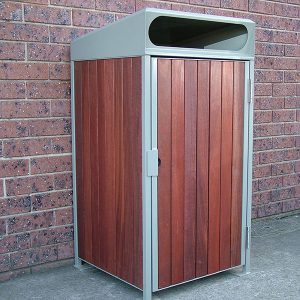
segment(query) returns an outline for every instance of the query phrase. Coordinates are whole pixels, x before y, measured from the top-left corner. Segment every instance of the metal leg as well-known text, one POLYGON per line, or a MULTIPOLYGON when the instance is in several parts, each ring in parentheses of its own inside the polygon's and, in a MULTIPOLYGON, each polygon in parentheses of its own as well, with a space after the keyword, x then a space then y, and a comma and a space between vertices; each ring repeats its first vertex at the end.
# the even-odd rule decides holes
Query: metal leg
POLYGON ((81 270, 85 269, 83 266, 83 262, 80 258, 76 257, 75 256, 75 261, 74 265, 77 269, 81 270))

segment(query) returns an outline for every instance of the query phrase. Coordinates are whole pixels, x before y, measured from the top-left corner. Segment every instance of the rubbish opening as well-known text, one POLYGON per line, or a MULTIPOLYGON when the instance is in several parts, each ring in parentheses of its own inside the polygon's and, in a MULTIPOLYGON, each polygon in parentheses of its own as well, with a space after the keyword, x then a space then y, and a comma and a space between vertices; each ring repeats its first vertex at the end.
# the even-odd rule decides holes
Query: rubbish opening
POLYGON ((153 20, 149 28, 149 37, 152 43, 157 46, 204 49, 227 50, 241 50, 247 41, 247 30, 245 26, 238 24, 234 24, 201 20, 190 19, 171 17, 160 16, 153 20))

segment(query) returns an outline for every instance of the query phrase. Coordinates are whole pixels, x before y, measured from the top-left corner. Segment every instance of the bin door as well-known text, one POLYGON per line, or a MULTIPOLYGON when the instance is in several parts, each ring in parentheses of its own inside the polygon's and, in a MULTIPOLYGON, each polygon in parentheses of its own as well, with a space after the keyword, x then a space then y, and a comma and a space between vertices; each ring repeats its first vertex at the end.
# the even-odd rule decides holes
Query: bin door
POLYGON ((159 155, 159 166, 157 203, 158 215, 157 227, 158 243, 158 289, 241 265, 241 253, 243 157, 244 105, 245 62, 233 61, 171 59, 157 58, 157 139, 159 155))

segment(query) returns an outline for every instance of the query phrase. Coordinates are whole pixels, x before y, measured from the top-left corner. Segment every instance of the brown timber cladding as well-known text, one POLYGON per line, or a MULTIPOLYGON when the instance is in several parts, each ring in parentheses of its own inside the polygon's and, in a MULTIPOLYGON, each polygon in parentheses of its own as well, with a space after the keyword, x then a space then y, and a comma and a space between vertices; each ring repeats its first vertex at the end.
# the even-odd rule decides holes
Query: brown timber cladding
POLYGON ((158 59, 158 148, 161 161, 158 180, 158 239, 159 289, 164 287, 241 264, 241 232, 242 186, 243 120, 244 90, 244 62, 158 59))
POLYGON ((79 257, 110 273, 115 275, 141 288, 142 284, 142 153, 141 112, 141 58, 125 58, 76 62, 75 64, 76 156, 77 190, 78 222, 79 257))

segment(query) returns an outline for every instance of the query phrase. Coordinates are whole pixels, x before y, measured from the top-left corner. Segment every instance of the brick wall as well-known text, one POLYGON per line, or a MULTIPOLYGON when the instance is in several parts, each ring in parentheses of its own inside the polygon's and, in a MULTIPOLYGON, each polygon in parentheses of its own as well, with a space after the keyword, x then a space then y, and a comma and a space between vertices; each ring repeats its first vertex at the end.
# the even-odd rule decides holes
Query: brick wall
POLYGON ((252 0, 184 0, 162 1, 125 0, 121 1, 99 0, 28 0, 24 1, 0 1, 0 181, 0 273, 1 280, 42 269, 38 264, 58 265, 59 261, 73 257, 73 248, 71 162, 70 87, 69 44, 72 39, 145 7, 154 7, 228 16, 250 18, 257 23, 256 47, 254 141, 253 218, 294 210, 300 208, 300 87, 299 83, 300 55, 300 0, 278 0, 274 1, 252 0))

